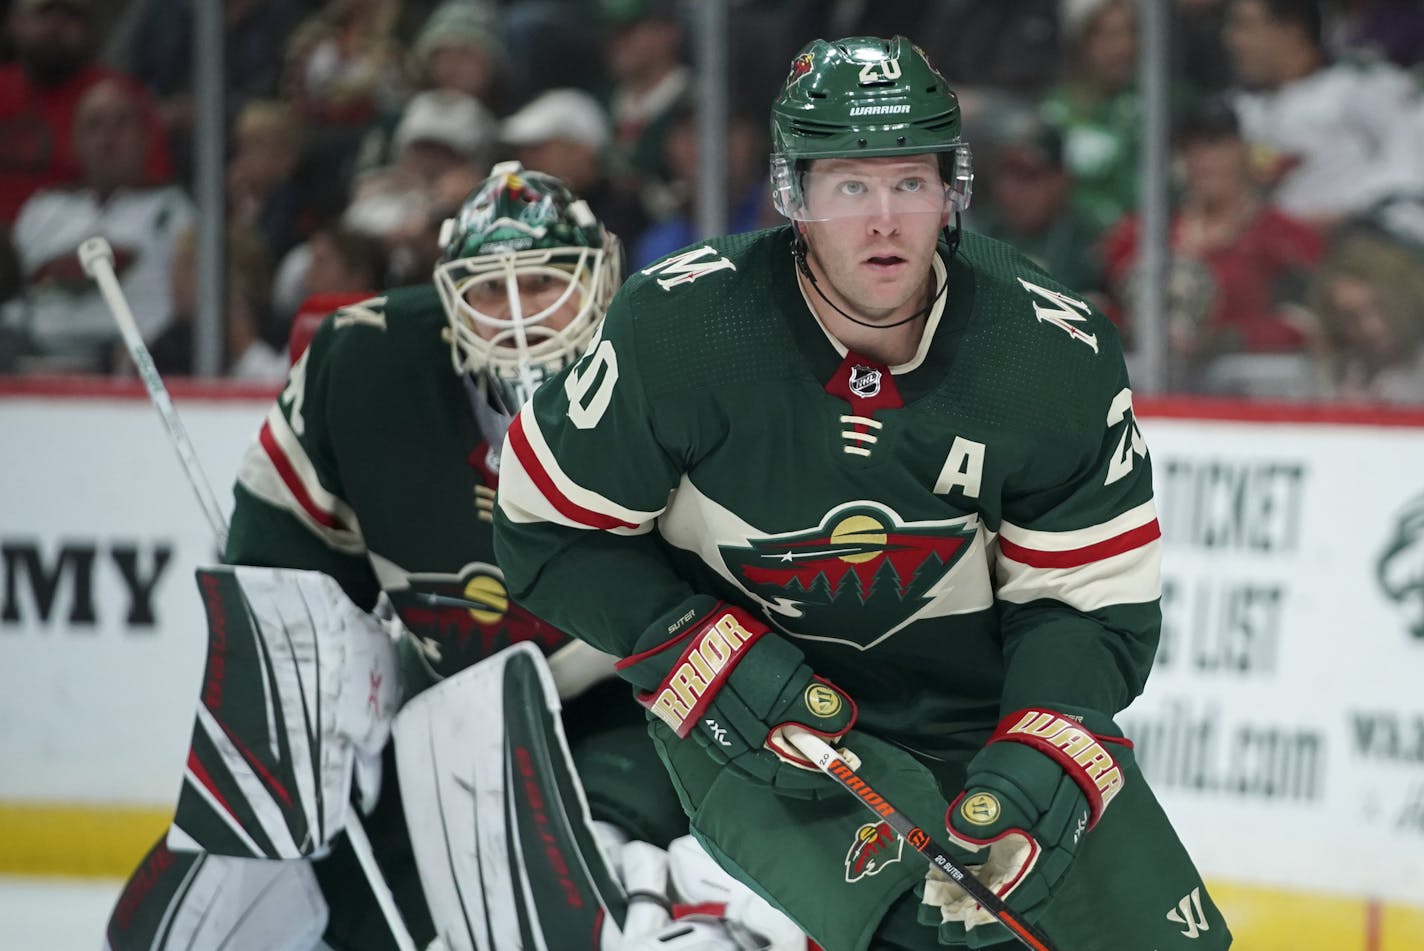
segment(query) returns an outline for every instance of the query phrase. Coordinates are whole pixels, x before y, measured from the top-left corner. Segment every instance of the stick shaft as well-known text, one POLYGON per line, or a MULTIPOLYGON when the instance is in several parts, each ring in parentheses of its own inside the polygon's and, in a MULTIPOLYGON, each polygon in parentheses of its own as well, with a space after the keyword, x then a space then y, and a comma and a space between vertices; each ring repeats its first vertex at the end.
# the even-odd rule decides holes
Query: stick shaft
POLYGON ((1055 951, 1049 939, 1036 927, 1018 918, 995 893, 952 857, 929 835, 895 807, 852 769, 836 751, 819 737, 791 726, 785 730, 786 737, 823 772, 844 788, 872 813, 884 821, 932 865, 940 869, 1008 929, 1017 940, 1034 951, 1055 951))
POLYGON ((220 549, 225 548, 227 533, 226 518, 207 479, 188 434, 178 415, 167 390, 137 327, 135 319, 113 268, 111 249, 103 238, 90 238, 81 248, 81 256, 90 275, 95 281, 118 326, 121 337, 177 454, 204 515, 217 540, 220 549))
MULTIPOLYGON (((84 268, 96 283, 118 326, 122 338, 153 404, 165 426, 197 499, 221 549, 226 547, 228 528, 223 510, 219 505, 185 428, 137 327, 134 317, 114 270, 112 249, 103 237, 87 239, 80 247, 78 253, 84 268)), ((377 863, 368 838, 356 812, 351 811, 346 826, 347 836, 400 951, 416 951, 416 946, 402 918, 391 891, 377 863)))

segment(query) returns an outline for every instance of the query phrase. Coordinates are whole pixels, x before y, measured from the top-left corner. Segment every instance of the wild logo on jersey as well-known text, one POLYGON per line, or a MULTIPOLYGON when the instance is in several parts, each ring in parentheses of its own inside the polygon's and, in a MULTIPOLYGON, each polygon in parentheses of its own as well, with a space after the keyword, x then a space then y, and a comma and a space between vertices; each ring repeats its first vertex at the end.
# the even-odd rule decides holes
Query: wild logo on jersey
POLYGON ((458 576, 445 574, 413 574, 408 577, 410 587, 390 592, 392 603, 407 627, 417 636, 428 659, 440 674, 449 675, 517 642, 533 641, 547 654, 569 641, 568 636, 510 601, 501 573, 491 565, 474 563, 466 566, 458 576), (431 595, 468 602, 470 606, 430 602, 431 595))
POLYGON ((968 518, 943 522, 903 522, 890 511, 867 502, 856 502, 833 509, 816 529, 748 540, 747 546, 721 545, 721 556, 738 581, 780 613, 797 616, 796 632, 833 631, 837 637, 866 647, 900 625, 921 608, 976 535, 977 521, 968 518))

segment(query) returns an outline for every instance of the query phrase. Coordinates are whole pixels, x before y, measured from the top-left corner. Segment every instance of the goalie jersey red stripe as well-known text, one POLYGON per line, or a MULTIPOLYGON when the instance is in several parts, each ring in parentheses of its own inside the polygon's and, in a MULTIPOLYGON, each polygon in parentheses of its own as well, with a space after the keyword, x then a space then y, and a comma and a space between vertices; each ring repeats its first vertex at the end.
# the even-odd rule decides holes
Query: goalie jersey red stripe
POLYGON ((347 530, 346 526, 329 511, 322 508, 315 502, 303 484, 300 477, 271 431, 269 422, 264 422, 259 435, 260 442, 268 458, 286 486, 307 514, 319 524, 325 527, 338 530, 347 530))

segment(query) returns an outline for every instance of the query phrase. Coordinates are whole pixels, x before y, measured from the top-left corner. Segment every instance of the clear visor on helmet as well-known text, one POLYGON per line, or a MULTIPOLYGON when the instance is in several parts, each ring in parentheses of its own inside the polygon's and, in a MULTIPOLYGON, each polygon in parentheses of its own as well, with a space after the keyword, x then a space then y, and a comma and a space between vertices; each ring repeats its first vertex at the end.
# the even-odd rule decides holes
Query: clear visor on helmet
POLYGON ((452 358, 458 371, 484 372, 510 410, 517 410, 539 384, 576 358, 597 327, 613 289, 603 250, 591 248, 564 248, 485 255, 443 263, 436 270, 436 283, 452 328, 452 358))
POLYGON ((954 152, 952 181, 943 181, 939 164, 933 155, 894 157, 880 159, 830 158, 798 163, 781 154, 774 154, 770 162, 774 205, 779 213, 796 221, 824 221, 837 219, 914 215, 940 216, 967 208, 972 173, 969 168, 969 151, 961 147, 954 152))

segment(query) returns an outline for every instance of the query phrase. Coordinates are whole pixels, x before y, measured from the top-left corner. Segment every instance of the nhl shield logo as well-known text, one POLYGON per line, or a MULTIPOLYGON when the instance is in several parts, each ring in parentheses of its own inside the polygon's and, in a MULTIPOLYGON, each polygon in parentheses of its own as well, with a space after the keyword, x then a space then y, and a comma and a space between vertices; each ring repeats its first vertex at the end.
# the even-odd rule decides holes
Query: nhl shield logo
POLYGON ((863 878, 877 874, 890 864, 900 861, 904 843, 886 822, 861 825, 856 833, 845 860, 845 879, 847 883, 853 883, 863 878))
POLYGON ((881 390, 882 373, 881 369, 860 365, 853 365, 850 370, 849 387, 852 393, 861 398, 874 398, 881 390))

